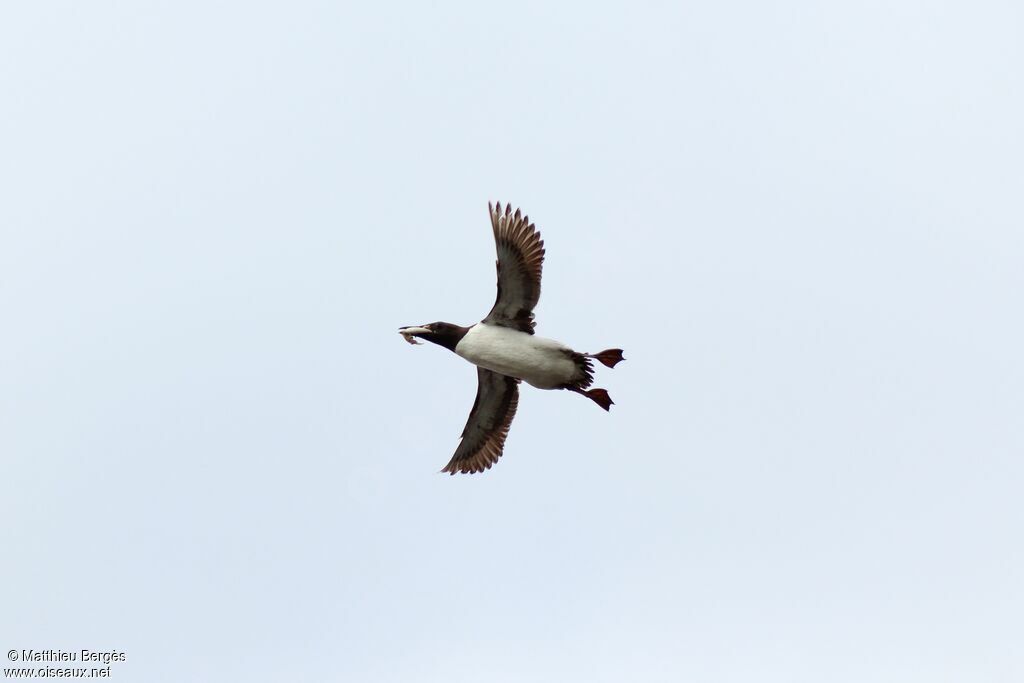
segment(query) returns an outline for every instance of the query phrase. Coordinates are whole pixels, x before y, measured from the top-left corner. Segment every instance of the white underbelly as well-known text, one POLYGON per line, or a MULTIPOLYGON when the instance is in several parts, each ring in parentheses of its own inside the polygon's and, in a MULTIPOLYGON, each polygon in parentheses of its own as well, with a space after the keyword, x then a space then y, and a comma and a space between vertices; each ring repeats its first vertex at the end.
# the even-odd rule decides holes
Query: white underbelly
POLYGON ((518 378, 538 388, 545 389, 557 388, 571 381, 577 373, 576 365, 567 353, 568 348, 556 341, 542 338, 509 328, 481 323, 471 328, 455 348, 455 353, 476 365, 501 374, 518 378))

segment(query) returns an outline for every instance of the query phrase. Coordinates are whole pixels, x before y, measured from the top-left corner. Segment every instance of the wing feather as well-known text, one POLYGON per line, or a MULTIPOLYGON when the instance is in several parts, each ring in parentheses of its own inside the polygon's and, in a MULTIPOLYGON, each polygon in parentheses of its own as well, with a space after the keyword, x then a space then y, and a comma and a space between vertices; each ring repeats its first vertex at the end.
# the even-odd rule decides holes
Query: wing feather
POLYGON ((482 472, 492 466, 501 457, 505 440, 518 405, 518 384, 519 380, 478 367, 478 389, 475 401, 462 434, 462 440, 451 460, 442 471, 452 474, 482 472))
POLYGON ((544 243, 534 225, 518 209, 513 213, 510 204, 503 209, 500 202, 492 207, 489 203, 489 207, 497 254, 497 296, 495 304, 483 322, 512 328, 531 334, 535 331, 533 310, 540 298, 543 261, 545 254, 544 243))

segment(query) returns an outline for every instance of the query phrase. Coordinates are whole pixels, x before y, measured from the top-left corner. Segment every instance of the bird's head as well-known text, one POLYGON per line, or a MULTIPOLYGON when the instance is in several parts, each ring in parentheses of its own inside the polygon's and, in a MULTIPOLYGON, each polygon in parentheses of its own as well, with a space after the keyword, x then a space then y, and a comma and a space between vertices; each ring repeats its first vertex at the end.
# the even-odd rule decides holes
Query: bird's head
POLYGON ((436 322, 418 326, 401 327, 398 332, 411 344, 418 344, 417 338, 437 344, 454 351, 455 347, 466 333, 469 328, 443 322, 436 322))

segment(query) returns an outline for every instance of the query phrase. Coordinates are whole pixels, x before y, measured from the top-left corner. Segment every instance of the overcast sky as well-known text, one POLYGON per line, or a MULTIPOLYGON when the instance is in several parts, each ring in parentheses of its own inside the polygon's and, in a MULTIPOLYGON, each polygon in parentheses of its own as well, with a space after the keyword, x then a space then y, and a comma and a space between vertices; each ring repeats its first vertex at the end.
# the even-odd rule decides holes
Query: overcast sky
POLYGON ((1024 320, 1024 12, 1018 2, 922 2, 473 3, 19 2, 0 9, 0 649, 120 650, 113 681, 651 682, 981 682, 1024 680, 1024 320), (476 394, 475 369, 439 346, 407 346, 396 328, 439 320, 471 325, 494 301, 494 251, 486 202, 509 201, 530 214, 548 245, 537 332, 587 352, 620 345, 628 361, 596 376, 617 402, 609 415, 581 396, 525 387, 502 460, 483 476, 442 475, 476 394))

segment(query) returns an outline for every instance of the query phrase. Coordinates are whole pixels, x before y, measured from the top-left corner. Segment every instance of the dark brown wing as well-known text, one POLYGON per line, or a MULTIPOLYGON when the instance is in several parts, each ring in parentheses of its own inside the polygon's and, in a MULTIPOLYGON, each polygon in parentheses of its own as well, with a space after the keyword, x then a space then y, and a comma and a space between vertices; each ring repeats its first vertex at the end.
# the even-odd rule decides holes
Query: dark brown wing
POLYGON ((533 311, 540 297, 542 268, 545 253, 543 240, 527 216, 521 216, 518 208, 513 215, 510 205, 503 209, 499 202, 495 207, 489 207, 497 252, 497 296, 495 304, 483 322, 508 327, 532 334, 534 330, 533 311))
POLYGON ((518 405, 518 384, 519 380, 478 367, 478 393, 462 435, 462 440, 450 462, 442 471, 452 474, 481 472, 491 467, 502 454, 504 443, 518 405))

